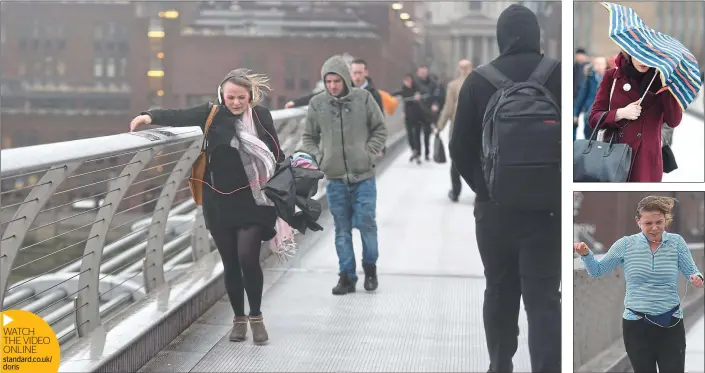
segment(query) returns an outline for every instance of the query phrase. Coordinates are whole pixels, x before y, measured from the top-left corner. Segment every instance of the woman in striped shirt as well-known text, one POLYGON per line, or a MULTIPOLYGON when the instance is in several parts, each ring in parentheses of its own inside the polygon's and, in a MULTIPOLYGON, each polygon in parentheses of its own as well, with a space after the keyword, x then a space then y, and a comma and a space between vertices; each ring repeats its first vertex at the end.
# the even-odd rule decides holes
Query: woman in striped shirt
POLYGON ((676 200, 670 197, 650 196, 641 200, 637 207, 636 222, 642 232, 618 239, 601 260, 597 260, 584 242, 574 243, 574 251, 580 255, 587 271, 593 277, 601 277, 622 265, 626 283, 625 309, 623 315, 623 337, 627 354, 636 373, 655 372, 657 365, 660 372, 678 373, 684 372, 685 358, 685 329, 682 322, 683 316, 677 284, 678 271, 696 287, 701 288, 703 284, 703 276, 697 267, 685 241, 680 235, 666 232, 666 228, 672 221, 672 211, 676 200))

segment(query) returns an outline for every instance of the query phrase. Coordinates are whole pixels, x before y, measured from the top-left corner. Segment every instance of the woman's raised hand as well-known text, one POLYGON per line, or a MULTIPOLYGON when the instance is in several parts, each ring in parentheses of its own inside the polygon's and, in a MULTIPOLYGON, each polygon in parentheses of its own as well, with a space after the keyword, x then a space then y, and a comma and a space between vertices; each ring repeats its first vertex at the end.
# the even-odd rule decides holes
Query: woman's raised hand
POLYGON ((147 125, 151 123, 152 119, 150 115, 139 115, 132 120, 130 124, 130 132, 132 132, 140 125, 147 125))
POLYGON ((690 276, 690 281, 693 285, 694 286, 698 288, 702 288, 703 286, 703 279, 699 276, 694 274, 690 276))
POLYGON ((589 249, 586 243, 582 242, 577 242, 579 243, 574 243, 573 249, 576 254, 583 256, 588 255, 589 251, 589 249))

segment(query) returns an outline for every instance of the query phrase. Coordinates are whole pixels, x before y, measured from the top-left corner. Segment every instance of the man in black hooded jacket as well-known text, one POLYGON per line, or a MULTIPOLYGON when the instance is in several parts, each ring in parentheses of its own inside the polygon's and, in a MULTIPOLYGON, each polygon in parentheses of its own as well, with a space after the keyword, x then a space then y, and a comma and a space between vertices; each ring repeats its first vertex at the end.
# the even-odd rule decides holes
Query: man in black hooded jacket
MULTIPOLYGON (((465 79, 460 91, 453 132, 449 146, 450 156, 460 174, 476 194, 474 211, 477 243, 485 269, 486 287, 483 309, 485 330, 490 362, 490 372, 509 372, 513 371, 512 358, 518 347, 518 321, 520 298, 523 298, 529 326, 529 347, 533 372, 561 372, 561 299, 559 290, 561 277, 560 252, 561 220, 560 211, 546 212, 516 211, 490 200, 481 165, 483 116, 489 101, 497 88, 475 71, 465 79)), ((540 30, 536 16, 526 7, 514 4, 503 11, 497 22, 497 39, 501 55, 490 63, 514 82, 525 82, 543 57, 540 48, 540 30)), ((560 65, 554 69, 545 86, 559 104, 561 97, 561 73, 560 65)))

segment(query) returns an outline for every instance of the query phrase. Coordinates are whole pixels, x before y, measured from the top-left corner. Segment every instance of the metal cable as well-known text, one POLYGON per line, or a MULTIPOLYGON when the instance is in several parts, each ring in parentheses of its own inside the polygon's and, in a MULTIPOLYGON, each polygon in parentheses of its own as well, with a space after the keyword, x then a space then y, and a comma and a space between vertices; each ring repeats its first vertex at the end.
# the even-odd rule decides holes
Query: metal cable
POLYGON ((187 149, 181 149, 183 150, 179 150, 172 152, 168 153, 164 153, 156 155, 155 155, 154 159, 162 157, 166 157, 167 156, 176 154, 180 153, 184 153, 187 149))
POLYGON ((41 244, 62 236, 75 231, 85 228, 94 224, 94 222, 90 222, 82 226, 69 230, 46 239, 35 243, 25 247, 19 249, 19 253, 33 247, 37 246, 41 244))
MULTIPOLYGON (((17 267, 20 268, 45 258, 57 252, 61 252, 77 245, 88 241, 90 239, 98 236, 93 236, 68 246, 53 253, 37 259, 17 267)), ((118 240, 131 236, 135 236, 139 233, 147 230, 155 224, 160 224, 157 222, 149 225, 141 229, 129 233, 118 240)), ((75 259, 73 262, 63 264, 58 266, 51 270, 45 272, 34 278, 39 277, 47 273, 52 272, 58 269, 69 266, 76 263, 75 259)), ((182 209, 182 206, 188 208, 193 207, 185 205, 189 203, 190 197, 186 197, 181 201, 177 201, 176 204, 185 204, 183 205, 178 205, 176 209, 182 209)), ((113 230, 149 215, 148 213, 124 223, 117 227, 112 228, 109 230, 113 230)), ((31 279, 15 284, 7 290, 11 290, 23 285, 32 280, 33 278, 29 278, 31 279)), ((36 295, 39 295, 44 293, 67 281, 65 280, 36 295)), ((192 222, 193 221, 186 221, 180 223, 173 228, 175 229, 185 224, 192 222)), ((171 241, 173 241, 181 237, 185 234, 190 234, 187 232, 178 236, 171 241)), ((152 238, 148 237, 137 244, 143 243, 152 238)), ((93 252, 81 256, 78 260, 81 260, 93 252)), ((17 302, 20 304, 25 303, 28 299, 17 302)), ((188 187, 179 190, 179 192, 188 189, 188 187)), ((68 279, 75 278, 75 275, 68 279)))
POLYGON ((14 179, 26 176, 31 175, 42 173, 46 173, 53 170, 63 169, 67 169, 69 167, 65 165, 60 166, 56 167, 51 167, 45 170, 40 170, 17 174, 12 176, 0 179, 1 180, 14 179))
POLYGON ((62 264, 56 267, 46 271, 44 273, 31 277, 27 280, 23 282, 20 282, 13 284, 13 286, 8 289, 8 291, 20 286, 21 286, 27 283, 48 273, 57 271, 58 270, 66 267, 70 265, 76 260, 81 260, 89 255, 93 255, 93 252, 90 253, 86 255, 83 255, 79 258, 74 260, 67 263, 62 264))
POLYGON ((169 165, 178 163, 181 160, 177 160, 169 162, 162 164, 157 165, 147 168, 144 169, 140 172, 143 172, 162 167, 169 165))
POLYGON ((48 181, 40 184, 35 184, 13 189, 8 191, 0 192, 0 195, 4 195, 24 190, 32 189, 36 187, 53 183, 52 181, 48 181))
MULTIPOLYGON (((88 184, 84 184, 80 186, 75 188, 69 189, 54 193, 54 195, 58 195, 85 188, 91 186, 97 185, 105 182, 119 179, 124 177, 128 177, 132 174, 127 174, 123 175, 119 175, 111 178, 107 178, 104 180, 88 184)), ((118 190, 120 189, 119 187, 118 190)))
MULTIPOLYGON (((38 314, 52 306, 62 301, 71 296, 76 294, 82 290, 88 288, 88 286, 86 286, 68 295, 60 300, 53 303, 35 312, 35 314, 38 314)), ((80 307, 78 308, 76 308, 76 310, 80 309, 80 307)))
MULTIPOLYGON (((139 256, 136 260, 132 261, 126 261, 128 262, 115 269, 113 269, 108 273, 106 273, 104 277, 100 280, 110 275, 116 276, 121 275, 121 270, 127 267, 132 266, 137 263, 145 257, 146 257, 146 252, 143 256, 139 256)), ((191 232, 187 231, 174 237, 174 238, 163 244, 166 246, 173 242, 179 240, 182 236, 186 235, 190 235, 191 232)), ((177 228, 181 226, 190 222, 191 221, 185 221, 176 225, 174 228, 177 228)), ((151 236, 139 243, 145 243, 156 236, 151 236)), ((138 245, 134 246, 133 248, 138 246, 138 245)), ((127 254, 127 251, 123 252, 127 254)))
POLYGON ((149 178, 138 181, 133 182, 131 186, 138 185, 142 183, 146 182, 169 175, 168 173, 163 173, 154 177, 149 178))
MULTIPOLYGON (((26 203, 37 201, 40 200, 37 198, 35 198, 31 200, 28 200, 8 205, 0 206, 0 211, 11 207, 18 206, 19 206, 26 203)), ((2 222, 0 225, 3 225, 9 223, 7 222, 2 222)))
POLYGON ((135 209, 154 202, 160 200, 158 199, 166 198, 169 196, 160 196, 150 200, 137 205, 115 213, 114 216, 117 216, 124 213, 135 209))
MULTIPOLYGON (((67 282, 76 277, 90 270, 91 269, 88 269, 77 273, 70 277, 62 281, 57 283, 50 287, 38 293, 34 294, 34 298, 40 297, 38 296, 42 294, 43 294, 53 289, 62 284, 67 282)), ((28 298, 15 304, 15 306, 26 302, 33 298, 28 298)), ((66 296, 63 298, 62 299, 66 299, 66 296)))
MULTIPOLYGON (((48 320, 48 317, 43 318, 49 323, 50 326, 56 325, 55 324, 64 319, 68 316, 75 313, 76 312, 82 308, 88 305, 88 303, 84 303, 74 309, 72 305, 68 305, 71 306, 71 310, 65 314, 57 317, 54 317, 55 320, 48 320)), ((82 326, 85 322, 81 324, 82 326)))
POLYGON ((16 267, 11 270, 16 270, 23 267, 36 262, 40 260, 60 252, 66 250, 70 248, 78 245, 84 243, 93 238, 98 237, 98 235, 94 235, 96 236, 93 236, 77 242, 66 247, 58 250, 49 254, 16 267))
MULTIPOLYGON (((46 227, 50 225, 71 219, 75 217, 80 216, 97 210, 101 207, 99 206, 79 213, 74 215, 69 216, 41 226, 32 228, 27 231, 28 232, 29 232, 46 227)), ((25 217, 24 216, 19 218, 11 220, 8 222, 13 222, 19 220, 25 219, 25 217)))
POLYGON ((162 188, 167 185, 166 183, 150 189, 147 189, 128 196, 123 197, 122 201, 123 200, 126 200, 137 196, 145 194, 158 189, 162 188))
POLYGON ((64 204, 51 207, 44 210, 41 210, 38 214, 38 215, 59 208, 68 206, 73 204, 77 202, 85 201, 102 195, 106 195, 112 192, 117 191, 121 188, 115 188, 117 189, 113 189, 106 191, 108 192, 100 192, 90 196, 69 202, 64 204))
POLYGON ((74 179, 84 176, 94 174, 100 172, 107 171, 113 169, 124 167, 134 164, 139 163, 140 162, 133 162, 131 163, 127 163, 122 165, 118 165, 106 167, 95 170, 87 171, 83 173, 70 175, 67 179, 67 180, 74 179))

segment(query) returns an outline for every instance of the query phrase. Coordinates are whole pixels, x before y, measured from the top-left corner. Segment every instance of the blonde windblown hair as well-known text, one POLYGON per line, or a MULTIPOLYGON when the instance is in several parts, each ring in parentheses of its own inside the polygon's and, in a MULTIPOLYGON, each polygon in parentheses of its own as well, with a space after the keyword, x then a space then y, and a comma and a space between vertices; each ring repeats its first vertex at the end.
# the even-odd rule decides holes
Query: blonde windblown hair
POLYGON ((246 89, 250 92, 252 100, 252 106, 254 106, 261 102, 265 95, 265 91, 271 91, 269 84, 269 79, 266 75, 253 73, 248 69, 244 68, 240 68, 231 71, 222 81, 219 86, 218 94, 220 99, 223 100, 222 95, 222 87, 226 82, 230 82, 246 89))

